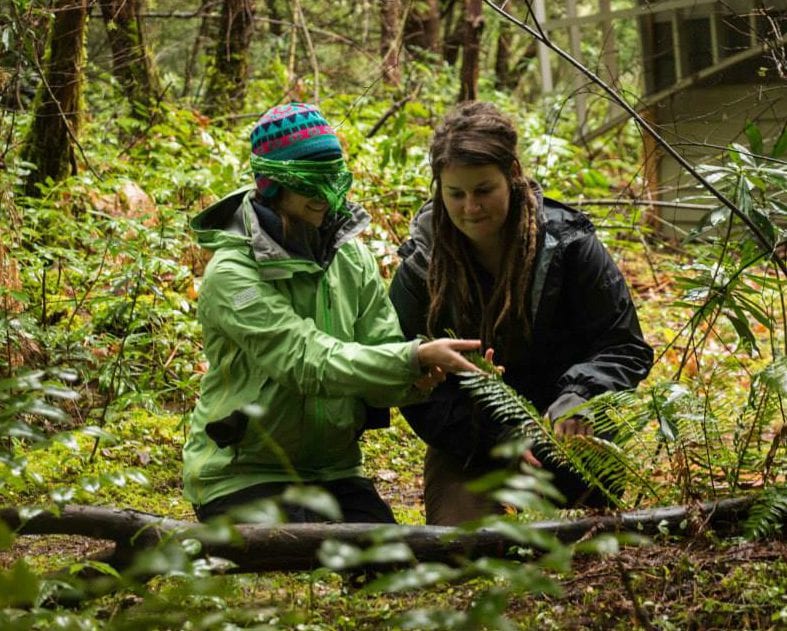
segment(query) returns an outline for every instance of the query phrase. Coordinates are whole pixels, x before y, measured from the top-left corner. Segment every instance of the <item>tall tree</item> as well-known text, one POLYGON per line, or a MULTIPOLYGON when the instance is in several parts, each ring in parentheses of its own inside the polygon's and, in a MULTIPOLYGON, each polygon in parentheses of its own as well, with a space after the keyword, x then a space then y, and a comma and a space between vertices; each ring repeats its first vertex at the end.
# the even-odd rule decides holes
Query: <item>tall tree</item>
POLYGON ((266 0, 266 5, 269 21, 269 29, 271 34, 277 37, 281 36, 284 32, 284 15, 276 0, 266 0))
POLYGON ((449 65, 454 66, 457 60, 460 48, 463 42, 464 26, 463 20, 464 12, 464 2, 455 0, 447 0, 441 8, 441 14, 443 17, 443 58, 449 65))
MULTIPOLYGON (((213 12, 220 0, 202 0, 201 5, 197 12, 197 16, 201 16, 200 25, 185 66, 182 96, 190 95, 192 88, 192 82, 193 78, 197 72, 200 57, 211 42, 217 40, 218 22, 214 17, 213 12)), ((199 92, 202 84, 195 89, 199 92)))
POLYGON ((477 87, 479 71, 480 43, 483 28, 482 5, 482 0, 464 0, 464 27, 463 50, 459 101, 470 100, 475 100, 477 96, 477 87))
POLYGON ((438 0, 419 0, 411 3, 407 16, 404 33, 404 44, 409 49, 419 49, 424 51, 437 52, 440 46, 439 37, 440 17, 438 0))
POLYGON ((151 57, 146 48, 144 38, 144 30, 140 17, 143 0, 100 0, 100 6, 112 54, 113 72, 130 104, 135 115, 141 118, 148 117, 160 97, 160 87, 158 77, 151 57))
POLYGON ((512 81, 510 68, 511 46, 511 32, 505 28, 501 28, 497 40, 497 47, 495 59, 495 88, 499 90, 509 89, 512 81))
POLYGON ((60 180, 77 171, 75 151, 80 123, 80 105, 82 89, 82 76, 88 0, 54 0, 52 8, 54 19, 49 38, 41 83, 36 94, 32 124, 27 134, 21 155, 22 159, 37 166, 31 173, 25 183, 25 193, 35 197, 39 192, 36 184, 43 182, 48 178, 60 180))
POLYGON ((381 51, 383 80, 390 85, 398 85, 401 77, 399 63, 399 47, 398 36, 401 14, 401 5, 400 0, 380 0, 381 33, 380 46, 381 51))
POLYGON ((212 61, 208 69, 208 82, 204 105, 205 112, 212 116, 233 111, 242 106, 246 93, 249 68, 249 52, 254 26, 255 0, 224 0, 221 17, 221 23, 212 61))

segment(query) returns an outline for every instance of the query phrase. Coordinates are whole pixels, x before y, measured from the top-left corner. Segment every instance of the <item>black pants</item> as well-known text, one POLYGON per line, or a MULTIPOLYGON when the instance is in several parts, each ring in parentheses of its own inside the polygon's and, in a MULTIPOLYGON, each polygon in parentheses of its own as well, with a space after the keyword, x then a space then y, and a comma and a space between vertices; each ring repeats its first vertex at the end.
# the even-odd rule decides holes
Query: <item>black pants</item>
MULTIPOLYGON (((373 484, 369 479, 360 477, 351 477, 327 482, 310 482, 309 486, 317 486, 332 494, 340 506, 344 522, 365 523, 397 523, 389 506, 378 494, 373 484)), ((224 514, 232 509, 257 500, 279 496, 293 483, 273 482, 256 485, 216 499, 203 505, 194 507, 198 520, 204 521, 212 517, 224 514)), ((282 502, 281 507, 290 523, 319 522, 330 521, 325 516, 301 506, 282 502)))
MULTIPOLYGON (((426 454, 424 472, 424 496, 426 516, 426 523, 431 525, 456 526, 466 521, 479 519, 487 515, 505 513, 505 507, 486 495, 474 493, 467 488, 467 484, 491 472, 505 467, 503 463, 486 460, 467 465, 456 457, 428 446, 426 454)), ((566 500, 565 507, 598 508, 609 506, 609 501, 598 488, 590 488, 580 476, 567 467, 550 464, 543 455, 536 453, 536 457, 540 457, 546 469, 553 474, 553 485, 562 493, 566 500)))

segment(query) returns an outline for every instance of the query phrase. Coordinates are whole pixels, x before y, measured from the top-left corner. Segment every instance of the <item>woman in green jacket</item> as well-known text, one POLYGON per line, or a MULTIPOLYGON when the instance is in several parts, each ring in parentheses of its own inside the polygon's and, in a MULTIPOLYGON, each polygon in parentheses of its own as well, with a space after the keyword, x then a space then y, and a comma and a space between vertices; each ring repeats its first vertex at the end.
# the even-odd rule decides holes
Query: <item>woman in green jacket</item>
MULTIPOLYGON (((293 483, 315 484, 334 494, 347 522, 394 522, 392 511, 361 472, 360 435, 388 406, 415 401, 449 373, 476 369, 461 353, 481 346, 478 340, 441 339, 428 342, 405 342, 373 257, 357 237, 371 221, 364 209, 345 200, 352 178, 344 162, 338 137, 316 107, 306 104, 294 103, 272 108, 259 119, 252 132, 252 166, 257 186, 234 192, 202 212, 191 222, 201 246, 213 252, 200 288, 198 311, 209 368, 202 381, 200 399, 193 413, 184 452, 184 490, 200 521, 255 500, 276 496, 293 483)), ((316 521, 322 517, 299 506, 282 505, 290 521, 316 521)))

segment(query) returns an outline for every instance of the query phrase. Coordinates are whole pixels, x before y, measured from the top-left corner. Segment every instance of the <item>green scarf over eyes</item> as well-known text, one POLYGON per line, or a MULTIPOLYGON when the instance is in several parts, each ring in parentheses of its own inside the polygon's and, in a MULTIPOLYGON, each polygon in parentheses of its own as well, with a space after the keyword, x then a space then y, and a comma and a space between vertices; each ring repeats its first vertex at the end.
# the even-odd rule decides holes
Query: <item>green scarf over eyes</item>
POLYGON ((256 174, 260 174, 296 193, 311 198, 320 198, 327 202, 332 212, 349 213, 345 209, 345 199, 352 183, 352 174, 347 168, 343 158, 327 161, 291 160, 270 160, 252 153, 251 160, 252 171, 256 174))

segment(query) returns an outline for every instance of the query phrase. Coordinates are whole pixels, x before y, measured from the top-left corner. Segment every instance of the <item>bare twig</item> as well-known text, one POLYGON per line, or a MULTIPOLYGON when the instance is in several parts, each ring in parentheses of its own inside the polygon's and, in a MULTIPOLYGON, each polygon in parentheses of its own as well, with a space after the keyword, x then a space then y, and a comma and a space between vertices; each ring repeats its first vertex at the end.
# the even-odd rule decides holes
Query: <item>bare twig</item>
POLYGON ((647 631, 656 631, 647 612, 642 606, 634 589, 629 570, 623 564, 619 557, 616 562, 621 578, 624 587, 627 594, 631 600, 635 617, 638 623, 647 631))
POLYGON ((415 96, 411 94, 392 104, 389 108, 367 133, 365 138, 372 138, 382 127, 389 118, 398 111, 415 96))
POLYGON ((315 50, 313 45, 300 0, 294 0, 293 5, 293 11, 297 17, 297 22, 304 34, 304 39, 308 51, 314 79, 313 94, 314 103, 319 105, 320 97, 320 72, 315 50))
MULTIPOLYGON (((108 409, 113 399, 115 391, 115 385, 117 374, 124 356, 125 344, 130 334, 137 303, 140 294, 141 280, 144 268, 141 264, 136 274, 136 280, 127 322, 121 339, 118 351, 112 370, 107 396, 98 423, 99 427, 103 426, 108 412, 108 409)), ((97 452, 100 441, 100 436, 96 436, 92 450, 88 462, 92 462, 97 452)))

